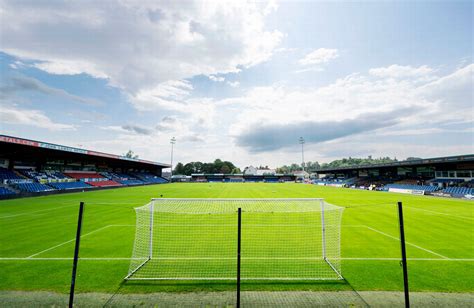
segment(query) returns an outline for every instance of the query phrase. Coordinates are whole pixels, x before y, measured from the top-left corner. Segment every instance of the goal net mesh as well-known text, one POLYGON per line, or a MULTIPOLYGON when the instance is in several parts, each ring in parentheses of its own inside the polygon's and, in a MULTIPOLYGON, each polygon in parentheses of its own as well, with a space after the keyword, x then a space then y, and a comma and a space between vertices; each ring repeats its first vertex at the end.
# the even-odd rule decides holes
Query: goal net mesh
POLYGON ((238 207, 242 209, 241 222, 241 280, 311 280, 342 279, 340 259, 340 231, 343 208, 329 204, 321 199, 153 199, 149 204, 136 208, 136 232, 131 264, 126 279, 215 280, 236 280, 237 269, 238 207))

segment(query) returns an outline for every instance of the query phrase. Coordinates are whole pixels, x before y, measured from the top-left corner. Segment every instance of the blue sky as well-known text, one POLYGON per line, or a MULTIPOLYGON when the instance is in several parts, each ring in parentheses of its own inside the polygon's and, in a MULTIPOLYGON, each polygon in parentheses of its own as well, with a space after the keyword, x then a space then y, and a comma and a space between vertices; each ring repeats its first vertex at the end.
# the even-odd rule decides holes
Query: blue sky
POLYGON ((306 138, 306 160, 325 162, 347 156, 389 156, 401 159, 411 156, 427 157, 473 153, 473 9, 471 1, 369 2, 236 2, 102 1, 70 2, 0 1, 0 22, 0 133, 119 154, 131 149, 143 158, 165 162, 169 161, 170 137, 177 137, 175 161, 207 161, 219 158, 232 161, 241 167, 256 165, 276 166, 299 161, 298 136, 306 138))

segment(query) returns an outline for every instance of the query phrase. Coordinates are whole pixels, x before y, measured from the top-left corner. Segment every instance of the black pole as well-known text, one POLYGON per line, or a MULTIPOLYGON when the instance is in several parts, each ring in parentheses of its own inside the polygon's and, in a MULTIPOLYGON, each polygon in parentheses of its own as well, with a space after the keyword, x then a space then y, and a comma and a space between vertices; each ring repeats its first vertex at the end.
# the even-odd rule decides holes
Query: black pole
POLYGON ((78 221, 76 236, 75 245, 74 257, 73 264, 72 277, 70 290, 69 303, 69 308, 73 307, 74 296, 75 284, 77 267, 79 251, 80 239, 81 234, 82 222, 84 206, 84 202, 80 202, 78 221))
POLYGON ((237 300, 236 307, 239 308, 240 306, 240 288, 241 280, 240 282, 241 262, 241 208, 238 208, 238 236, 237 240, 238 244, 237 249, 237 294, 237 300))
POLYGON ((409 298, 408 274, 407 266, 406 251, 405 242, 404 223, 402 206, 402 202, 398 202, 398 213, 399 219, 400 235, 401 249, 402 259, 401 263, 403 268, 404 288, 405 302, 405 307, 408 308, 410 307, 409 298))

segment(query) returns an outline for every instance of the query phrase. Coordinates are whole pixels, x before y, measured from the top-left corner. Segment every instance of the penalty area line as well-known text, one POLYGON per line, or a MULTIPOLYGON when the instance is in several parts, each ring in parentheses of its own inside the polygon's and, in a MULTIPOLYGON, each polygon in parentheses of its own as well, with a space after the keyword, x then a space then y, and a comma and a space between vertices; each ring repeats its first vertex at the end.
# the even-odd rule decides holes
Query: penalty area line
POLYGON ((463 216, 459 215, 455 215, 447 213, 445 213, 429 210, 419 208, 411 206, 404 206, 409 209, 414 210, 430 213, 438 215, 441 215, 453 217, 461 219, 473 220, 474 218, 472 217, 463 216))
POLYGON ((0 219, 16 217, 23 216, 28 216, 37 213, 41 212, 45 212, 59 209, 73 207, 77 207, 77 205, 67 205, 65 206, 64 206, 52 208, 40 210, 17 214, 0 216, 0 219))
MULTIPOLYGON (((450 258, 435 252, 417 245, 409 242, 407 241, 405 241, 406 244, 417 248, 424 251, 440 257, 444 259, 450 259, 450 258)), ((393 239, 397 241, 400 241, 400 239, 394 236, 390 235, 386 233, 371 227, 367 226, 365 227, 375 232, 383 235, 393 239)))
MULTIPOLYGON (((56 245, 36 253, 25 258, 30 259, 45 252, 49 251, 64 245, 75 241, 75 237, 74 239, 69 240, 56 245)), ((116 227, 135 226, 133 225, 117 225, 111 224, 113 225, 108 225, 97 229, 85 234, 81 235, 81 238, 92 234, 103 230, 110 227, 116 227)))

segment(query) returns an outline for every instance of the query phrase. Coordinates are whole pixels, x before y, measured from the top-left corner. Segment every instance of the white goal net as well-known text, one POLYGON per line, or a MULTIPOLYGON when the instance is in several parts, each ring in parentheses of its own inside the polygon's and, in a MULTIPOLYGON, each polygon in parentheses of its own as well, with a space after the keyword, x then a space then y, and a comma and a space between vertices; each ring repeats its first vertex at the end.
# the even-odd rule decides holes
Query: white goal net
POLYGON ((340 257, 341 220, 343 208, 326 203, 323 199, 153 199, 150 203, 136 209, 136 232, 131 264, 126 279, 173 280, 235 280, 237 273, 238 220, 238 209, 241 208, 241 280, 323 280, 342 279, 340 257))

